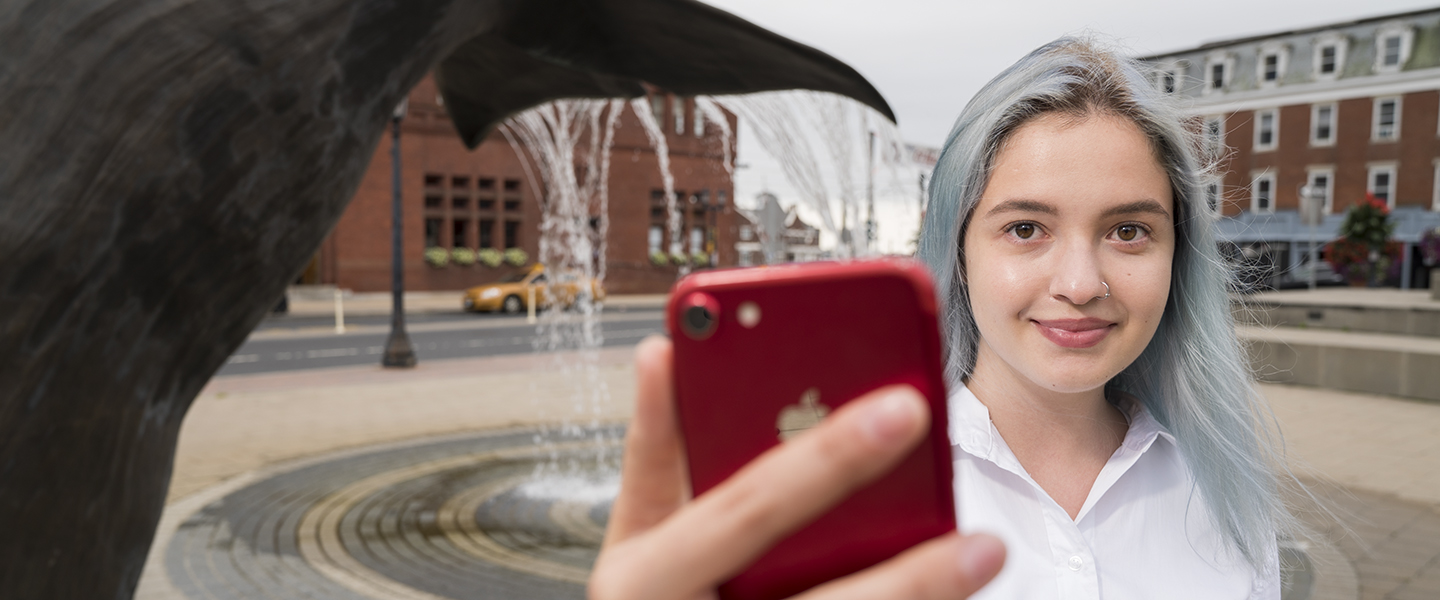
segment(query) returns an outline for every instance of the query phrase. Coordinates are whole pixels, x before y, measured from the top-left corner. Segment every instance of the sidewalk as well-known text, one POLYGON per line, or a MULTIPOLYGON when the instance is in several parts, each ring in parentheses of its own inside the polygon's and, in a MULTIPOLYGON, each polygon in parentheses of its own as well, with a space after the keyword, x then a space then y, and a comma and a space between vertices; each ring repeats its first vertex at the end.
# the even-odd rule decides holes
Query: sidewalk
MULTIPOLYGON (((404 297, 405 313, 410 314, 441 313, 462 313, 463 290, 447 291, 406 292, 404 297)), ((393 298, 391 292, 352 292, 342 289, 341 303, 345 316, 364 316, 387 315, 391 313, 393 298)), ((334 297, 322 294, 291 294, 287 315, 298 317, 334 316, 336 309, 334 297)), ((603 304, 608 307, 649 308, 663 308, 668 294, 650 294, 646 295, 609 295, 603 304)))
MULTIPOLYGON (((288 461, 391 442, 547 422, 566 417, 605 422, 624 421, 630 414, 634 391, 632 348, 613 348, 587 355, 524 355, 426 362, 410 372, 364 367, 214 378, 197 398, 182 427, 167 504, 206 497, 200 492, 288 461)), ((1305 510, 1300 517, 1321 536, 1305 551, 1317 568, 1313 600, 1368 598, 1440 598, 1440 444, 1440 404, 1305 387, 1267 384, 1259 387, 1272 404, 1286 441, 1290 464, 1335 511, 1339 525, 1323 513, 1305 510)))

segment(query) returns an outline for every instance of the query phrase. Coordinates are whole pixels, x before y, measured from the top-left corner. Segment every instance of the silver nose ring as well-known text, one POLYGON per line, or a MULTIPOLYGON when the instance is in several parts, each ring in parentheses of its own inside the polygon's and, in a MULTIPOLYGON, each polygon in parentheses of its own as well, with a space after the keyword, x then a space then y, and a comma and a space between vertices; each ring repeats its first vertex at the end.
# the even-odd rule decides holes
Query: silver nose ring
POLYGON ((1110 298, 1111 294, 1108 284, 1102 281, 1102 285, 1105 285, 1106 293, 1102 296, 1095 296, 1094 299, 1098 299, 1102 300, 1110 298))

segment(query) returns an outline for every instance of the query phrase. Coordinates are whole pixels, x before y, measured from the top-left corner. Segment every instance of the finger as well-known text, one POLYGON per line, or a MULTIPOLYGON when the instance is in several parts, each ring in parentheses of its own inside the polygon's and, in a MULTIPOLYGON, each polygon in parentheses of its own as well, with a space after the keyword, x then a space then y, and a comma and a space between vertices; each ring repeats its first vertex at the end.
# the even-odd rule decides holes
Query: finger
POLYGON ((809 522, 862 485, 890 470, 923 436, 928 427, 929 413, 921 397, 909 385, 881 389, 846 405, 819 426, 762 455, 726 481, 676 513, 662 525, 646 534, 638 564, 665 564, 664 573, 654 573, 646 582, 646 593, 635 597, 687 597, 701 590, 693 586, 713 586, 735 574, 782 537, 809 522))
POLYGON ((1006 550, 999 539, 984 533, 962 538, 952 533, 917 546, 888 561, 859 573, 824 584, 796 597, 791 600, 857 600, 879 598, 894 600, 932 600, 965 598, 977 591, 998 574, 1005 560, 1006 550))
POLYGON ((607 546, 650 528, 678 509, 685 502, 688 491, 681 438, 673 400, 672 372, 673 348, 669 339, 657 335, 648 337, 639 344, 636 351, 637 394, 635 412, 626 434, 621 489, 613 506, 605 540, 607 546))

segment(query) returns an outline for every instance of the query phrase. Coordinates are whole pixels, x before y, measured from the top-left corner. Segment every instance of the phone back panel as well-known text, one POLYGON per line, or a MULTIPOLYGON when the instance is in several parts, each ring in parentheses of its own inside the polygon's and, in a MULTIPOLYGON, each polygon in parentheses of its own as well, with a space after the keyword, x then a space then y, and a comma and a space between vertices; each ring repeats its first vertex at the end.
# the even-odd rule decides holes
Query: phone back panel
POLYGON ((793 428, 807 413, 826 412, 875 388, 901 383, 913 385, 927 400, 933 418, 928 436, 897 468, 772 548, 745 571, 721 587, 721 597, 763 600, 788 597, 825 581, 861 570, 955 527, 951 480, 951 451, 947 436, 946 403, 934 293, 926 270, 913 261, 883 260, 845 263, 822 263, 701 273, 683 279, 672 292, 667 320, 674 341, 676 397, 695 496, 700 496, 765 451, 781 443, 779 430, 793 428), (710 337, 694 340, 680 328, 681 309, 693 293, 709 294, 718 306, 717 324, 710 337), (736 309, 748 301, 759 308, 760 320, 751 328, 741 324, 736 309))

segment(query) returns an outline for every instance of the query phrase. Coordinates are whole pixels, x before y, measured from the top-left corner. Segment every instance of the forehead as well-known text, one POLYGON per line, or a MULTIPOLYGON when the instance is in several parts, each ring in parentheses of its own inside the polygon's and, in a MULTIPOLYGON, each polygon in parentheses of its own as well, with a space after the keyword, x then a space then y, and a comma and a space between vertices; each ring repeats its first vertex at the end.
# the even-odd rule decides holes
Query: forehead
POLYGON ((994 158, 988 183, 974 214, 978 217, 1004 202, 1020 200, 1051 205, 1057 214, 1080 216, 1089 213, 1102 213, 1113 206, 1151 199, 1173 214, 1173 202, 1170 180, 1149 139, 1136 124, 1125 118, 1102 114, 1079 117, 1070 115, 1050 114, 1034 119, 1017 129, 1001 147, 994 158))

